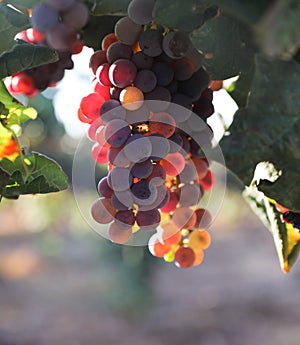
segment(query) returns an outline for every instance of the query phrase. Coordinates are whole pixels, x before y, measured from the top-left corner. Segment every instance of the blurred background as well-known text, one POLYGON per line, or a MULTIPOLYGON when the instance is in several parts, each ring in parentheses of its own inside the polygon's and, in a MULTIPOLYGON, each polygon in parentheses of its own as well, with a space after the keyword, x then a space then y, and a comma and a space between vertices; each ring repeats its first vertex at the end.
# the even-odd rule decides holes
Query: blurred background
MULTIPOLYGON (((237 183, 230 178, 223 205, 211 229, 212 243, 201 266, 185 270, 152 257, 146 248, 114 245, 94 232, 82 218, 71 189, 60 193, 43 196, 25 196, 16 201, 2 201, 0 209, 0 345, 105 345, 109 344, 136 345, 194 344, 209 345, 283 345, 299 345, 300 300, 298 294, 300 275, 300 264, 294 266, 291 273, 285 275, 281 272, 272 237, 242 199, 237 183)), ((64 79, 57 89, 48 91, 29 102, 39 110, 39 120, 28 123, 24 129, 23 144, 30 143, 31 147, 57 160, 68 174, 71 181, 73 156, 79 139, 86 129, 77 119, 76 110, 82 96, 87 95, 91 76, 84 72, 90 52, 86 50, 76 63, 75 71, 64 79)), ((230 114, 228 100, 223 98, 217 106, 230 114)), ((82 180, 83 198, 85 182, 83 175, 82 180)), ((105 172, 99 169, 99 176, 105 172)))

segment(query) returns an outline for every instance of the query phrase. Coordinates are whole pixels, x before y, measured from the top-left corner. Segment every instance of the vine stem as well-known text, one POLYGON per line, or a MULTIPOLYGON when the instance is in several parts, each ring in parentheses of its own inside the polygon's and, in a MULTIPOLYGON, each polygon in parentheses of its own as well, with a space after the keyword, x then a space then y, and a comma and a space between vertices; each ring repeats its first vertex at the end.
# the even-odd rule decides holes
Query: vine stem
POLYGON ((30 176, 30 172, 27 165, 25 161, 25 156, 24 154, 18 138, 14 131, 11 129, 6 127, 11 133, 14 141, 16 142, 18 149, 20 158, 21 158, 22 163, 24 170, 26 174, 26 177, 28 177, 30 176))

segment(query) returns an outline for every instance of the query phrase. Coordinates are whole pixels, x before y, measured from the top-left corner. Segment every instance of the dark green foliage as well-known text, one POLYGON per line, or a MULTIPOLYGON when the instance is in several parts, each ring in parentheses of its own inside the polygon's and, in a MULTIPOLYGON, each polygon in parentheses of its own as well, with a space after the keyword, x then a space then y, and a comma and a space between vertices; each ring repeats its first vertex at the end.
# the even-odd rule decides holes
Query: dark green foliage
POLYGON ((259 55, 256 59, 256 69, 247 107, 239 110, 235 117, 235 121, 230 128, 230 135, 222 140, 221 145, 226 161, 227 167, 234 171, 241 180, 248 186, 252 180, 258 185, 258 189, 281 204, 293 210, 300 210, 300 190, 296 186, 300 186, 300 142, 299 138, 300 122, 300 115, 299 111, 300 103, 300 67, 295 61, 270 61, 259 55), (254 176, 256 165, 261 162, 271 162, 280 174, 279 178, 273 182, 267 181, 262 175, 266 173, 263 168, 260 173, 254 176))
POLYGON ((208 21, 201 27, 191 32, 190 37, 195 47, 204 54, 204 58, 203 63, 212 79, 217 80, 227 79, 242 73, 246 73, 252 68, 254 60, 254 49, 252 41, 252 34, 248 27, 241 22, 230 16, 222 13, 221 15, 208 21))
POLYGON ((82 39, 84 44, 97 50, 101 49, 101 41, 104 36, 114 31, 114 24, 121 18, 118 16, 114 16, 105 15, 101 16, 91 16, 89 22, 85 28, 82 34, 82 39))
POLYGON ((29 18, 24 14, 11 8, 5 4, 0 3, 0 30, 1 34, 0 45, 0 54, 5 51, 7 51, 11 49, 15 43, 14 36, 19 32, 29 27, 29 18))
POLYGON ((58 164, 52 160, 38 153, 34 153, 23 157, 18 156, 14 163, 4 158, 0 163, 0 167, 11 176, 5 188, 2 189, 2 196, 10 198, 11 197, 17 197, 22 194, 32 194, 56 192, 66 189, 68 186, 67 177, 58 164))
POLYGON ((12 48, 11 50, 5 52, 0 55, 0 79, 11 75, 24 70, 33 68, 47 63, 51 63, 57 61, 58 57, 57 53, 46 46, 31 45, 22 41, 18 41, 12 48))

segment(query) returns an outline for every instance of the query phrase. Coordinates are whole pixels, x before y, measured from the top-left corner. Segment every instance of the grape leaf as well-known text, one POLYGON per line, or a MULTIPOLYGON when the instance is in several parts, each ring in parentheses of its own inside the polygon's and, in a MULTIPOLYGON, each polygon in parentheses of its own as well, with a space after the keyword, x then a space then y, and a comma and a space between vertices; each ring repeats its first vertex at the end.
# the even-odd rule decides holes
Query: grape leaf
POLYGON ((2 143, 4 142, 8 139, 12 137, 12 133, 0 124, 0 145, 4 144, 2 143))
POLYGON ((0 81, 0 101, 4 106, 7 111, 7 114, 2 113, 1 117, 1 121, 4 126, 9 129, 13 130, 16 135, 19 135, 21 131, 21 125, 25 122, 29 120, 34 120, 37 116, 36 110, 30 107, 25 107, 9 94, 3 82, 4 81, 0 81))
POLYGON ((274 0, 242 0, 244 1, 236 0, 214 0, 214 3, 220 6, 222 10, 225 10, 229 14, 241 20, 246 23, 250 23, 252 24, 257 23, 272 4, 274 0))
POLYGON ((0 169, 0 200, 1 202, 1 198, 4 190, 10 178, 10 176, 6 171, 1 168, 0 169))
POLYGON ((6 4, 0 3, 0 33, 1 37, 0 44, 0 53, 11 49, 15 43, 14 38, 17 33, 21 31, 30 27, 29 18, 24 14, 10 7, 6 4))
POLYGON ((227 14, 221 12, 221 15, 206 22, 199 28, 190 33, 190 37, 194 46, 204 54, 203 64, 206 68, 211 78, 215 80, 223 80, 237 75, 243 72, 246 73, 253 67, 254 61, 254 50, 252 42, 252 35, 250 29, 241 22, 232 17, 227 14))
POLYGON ((243 181, 245 185, 254 184, 268 197, 278 202, 289 209, 296 211, 300 209, 300 191, 298 187, 300 183, 300 139, 299 135, 300 129, 300 66, 294 61, 268 60, 261 56, 256 56, 256 68, 250 94, 248 100, 247 107, 238 111, 235 115, 235 119, 229 130, 230 134, 222 139, 220 144, 228 167, 243 181), (260 162, 269 162, 279 174, 277 179, 272 181, 268 176, 267 172, 261 165, 254 177, 254 171, 260 162))
POLYGON ((34 7, 36 5, 42 2, 41 0, 10 0, 6 1, 8 2, 14 6, 17 6, 29 8, 29 9, 34 7))
POLYGON ((119 16, 105 15, 100 17, 98 16, 90 16, 90 19, 88 23, 84 28, 81 35, 81 38, 85 45, 94 48, 95 51, 101 49, 101 42, 105 35, 110 34, 108 33, 114 32, 114 27, 116 22, 122 17, 119 16))
POLYGON ((291 59, 300 47, 300 32, 299 28, 300 10, 300 2, 293 0, 285 0, 283 1, 278 1, 272 6, 268 12, 256 26, 257 40, 263 52, 270 56, 277 57, 284 59, 291 59))
POLYGON ((232 86, 231 84, 230 88, 226 90, 235 101, 239 107, 239 108, 244 107, 246 106, 251 87, 253 81, 254 71, 254 65, 253 63, 253 68, 245 73, 243 72, 240 74, 238 79, 232 86))
POLYGON ((186 31, 191 31, 199 27, 203 22, 203 16, 206 9, 211 5, 211 1, 199 0, 157 0, 155 5, 153 14, 154 20, 157 24, 164 25, 173 28, 180 29, 186 31))
POLYGON ((25 194, 43 194, 53 192, 57 192, 68 188, 68 184, 67 177, 59 165, 54 161, 49 158, 38 153, 34 153, 25 156, 23 161, 19 155, 13 163, 7 159, 0 160, 0 168, 9 174, 10 178, 6 186, 2 191, 2 196, 10 198, 25 194))
POLYGON ((18 41, 13 47, 10 51, 6 51, 0 55, 0 79, 14 74, 21 71, 39 66, 43 64, 50 63, 57 61, 58 57, 57 53, 46 46, 41 46, 29 44, 22 41, 18 41))
POLYGON ((95 16, 103 15, 107 15, 126 16, 127 14, 127 8, 131 0, 117 0, 111 1, 113 0, 93 0, 92 2, 93 4, 91 10, 91 14, 95 16))
POLYGON ((266 197, 263 193, 258 191, 256 187, 247 187, 243 193, 243 196, 253 210, 272 234, 279 259, 281 268, 285 273, 289 272, 299 255, 300 249, 300 234, 290 225, 282 222, 280 216, 280 212, 276 209, 274 201, 266 197))

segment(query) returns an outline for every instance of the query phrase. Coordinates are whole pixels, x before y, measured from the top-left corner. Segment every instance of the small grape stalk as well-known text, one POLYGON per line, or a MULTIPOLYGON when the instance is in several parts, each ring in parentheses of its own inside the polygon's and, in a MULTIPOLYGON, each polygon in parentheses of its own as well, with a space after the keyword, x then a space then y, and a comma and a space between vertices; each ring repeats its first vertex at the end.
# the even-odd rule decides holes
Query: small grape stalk
POLYGON ((94 76, 93 91, 82 99, 78 111, 78 117, 81 121, 90 125, 88 136, 95 143, 92 149, 92 156, 98 164, 108 164, 108 175, 99 180, 98 191, 101 196, 93 203, 91 211, 92 216, 97 223, 108 225, 108 236, 112 242, 119 244, 127 243, 136 232, 156 231, 149 241, 149 249, 154 256, 163 258, 168 262, 174 261, 178 267, 185 268, 198 265, 203 261, 204 251, 210 246, 211 238, 207 230, 212 221, 212 217, 209 211, 198 206, 204 194, 214 186, 215 178, 210 168, 210 162, 204 154, 204 150, 211 147, 213 135, 211 128, 204 123, 214 111, 212 103, 212 90, 208 88, 210 80, 208 75, 201 63, 201 55, 194 47, 185 33, 157 26, 152 21, 152 12, 155 0, 131 0, 128 9, 128 16, 120 19, 115 26, 115 32, 104 36, 101 45, 102 49, 94 52, 90 60, 90 68, 94 76))

